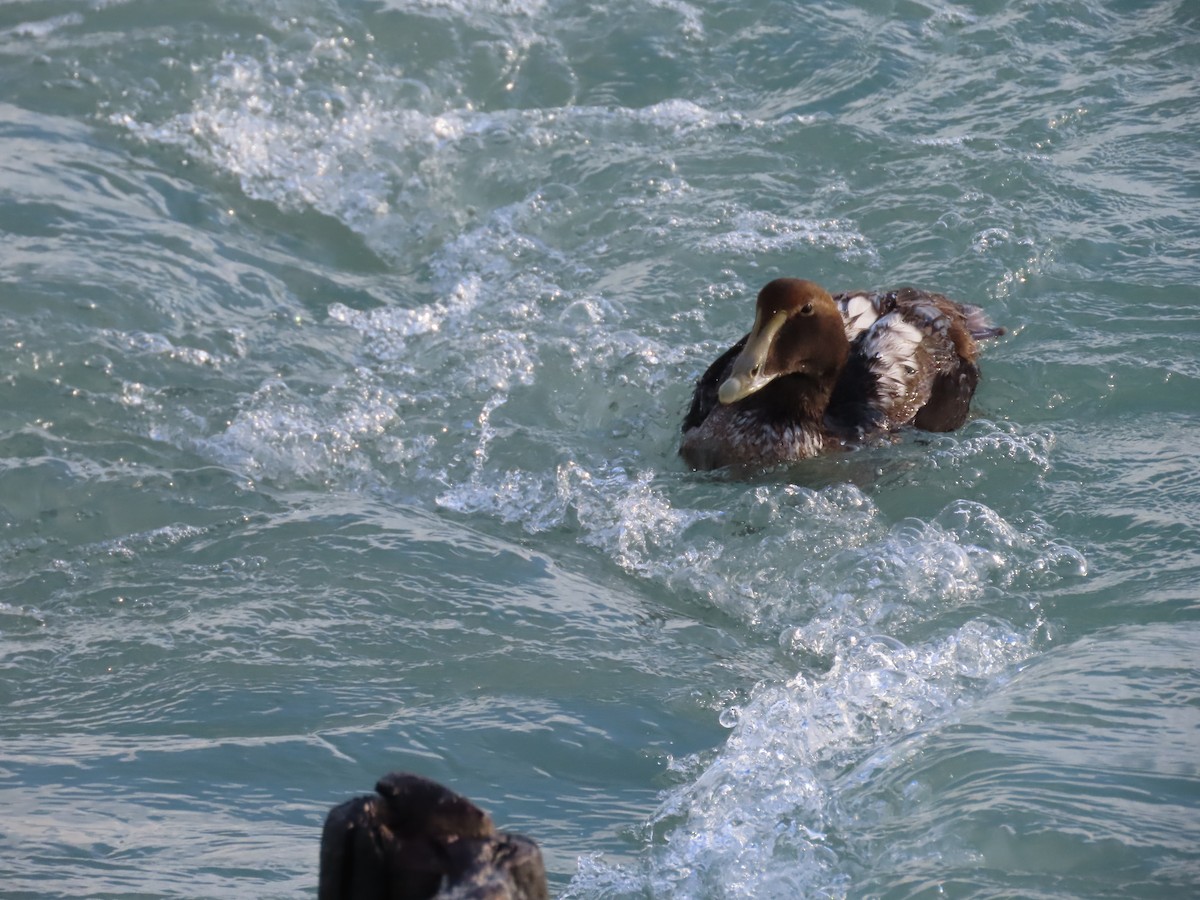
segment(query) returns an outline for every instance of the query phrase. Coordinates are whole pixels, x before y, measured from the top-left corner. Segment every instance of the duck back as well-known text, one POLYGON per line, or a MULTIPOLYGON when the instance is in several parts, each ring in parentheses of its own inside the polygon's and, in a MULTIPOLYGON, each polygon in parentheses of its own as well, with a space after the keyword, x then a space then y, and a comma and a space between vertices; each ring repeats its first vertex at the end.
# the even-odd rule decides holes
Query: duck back
POLYGON ((991 337, 1003 332, 990 326, 980 309, 957 303, 941 294, 906 287, 886 292, 851 292, 833 295, 845 321, 852 352, 830 400, 826 418, 831 428, 861 438, 909 424, 927 431, 951 431, 963 425, 979 378, 977 337, 991 337))

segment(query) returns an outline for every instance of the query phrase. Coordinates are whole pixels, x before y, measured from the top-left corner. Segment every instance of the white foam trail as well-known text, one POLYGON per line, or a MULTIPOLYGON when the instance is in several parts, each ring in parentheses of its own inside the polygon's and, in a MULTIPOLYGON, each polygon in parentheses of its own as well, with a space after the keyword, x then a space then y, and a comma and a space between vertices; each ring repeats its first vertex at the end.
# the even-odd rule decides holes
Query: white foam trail
POLYGON ((23 38, 44 39, 60 29, 82 25, 85 20, 83 15, 76 13, 68 13, 41 20, 25 22, 5 29, 0 29, 0 41, 12 38, 23 38))
MULTIPOLYGON (((494 209, 491 197, 505 193, 479 181, 479 166, 493 144, 518 161, 513 173, 540 170, 572 148, 581 160, 603 161, 617 151, 626 159, 657 158, 671 146, 687 147, 696 137, 721 126, 770 131, 785 121, 754 120, 734 111, 708 109, 690 99, 672 98, 641 108, 590 106, 484 110, 439 101, 428 86, 384 67, 345 33, 310 37, 307 53, 260 37, 257 54, 228 52, 211 66, 206 85, 189 110, 160 119, 135 107, 111 113, 110 121, 151 143, 181 148, 190 157, 236 179, 245 195, 291 211, 310 208, 332 217, 363 237, 375 253, 408 266, 438 247, 440 240, 470 227, 468 209, 484 203, 485 215, 494 209)), ((853 257, 874 252, 850 223, 786 217, 744 209, 699 249, 744 254, 819 245, 853 257)), ((704 30, 692 6, 677 0, 659 0, 659 5, 677 11, 697 35, 704 30)), ((538 3, 499 3, 517 23, 534 12, 538 3)), ((431 4, 471 16, 480 4, 431 0, 431 4)), ((506 39, 518 46, 529 37, 514 32, 506 39)), ((528 180, 514 176, 514 184, 522 191, 528 180)), ((682 186, 682 179, 662 180, 682 186)))
POLYGON ((843 639, 827 672, 800 674, 788 682, 759 685, 745 705, 726 711, 721 720, 733 728, 727 743, 686 783, 669 792, 648 825, 653 844, 639 867, 607 866, 601 857, 584 858, 566 897, 705 896, 772 898, 844 896, 864 848, 856 845, 856 834, 865 829, 859 813, 843 812, 842 797, 931 731, 952 720, 955 709, 974 693, 1003 676, 1034 652, 1030 637, 994 623, 973 619, 950 634, 914 647, 883 637, 843 639))
MULTIPOLYGON (((224 464, 235 466, 254 479, 315 480, 324 484, 332 475, 342 479, 369 476, 373 462, 363 446, 385 436, 390 425, 398 418, 403 399, 368 378, 339 385, 315 401, 306 394, 296 393, 283 378, 271 378, 263 383, 222 431, 214 436, 195 440, 196 447, 224 464)), ((393 448, 393 453, 403 455, 403 448, 393 448)))
POLYGON ((855 836, 864 824, 842 810, 842 796, 913 743, 953 720, 956 709, 995 687, 1035 652, 1044 626, 1043 614, 1022 595, 1008 596, 1015 583, 1040 583, 1084 572, 1083 556, 1034 529, 1018 529, 981 503, 955 500, 931 521, 911 519, 887 526, 862 491, 845 485, 819 491, 793 486, 748 488, 740 505, 720 518, 723 543, 702 536, 703 520, 679 509, 666 516, 660 504, 650 515, 630 504, 622 512, 649 526, 660 544, 650 556, 628 556, 621 541, 622 527, 597 527, 590 537, 646 574, 702 593, 755 628, 777 631, 782 648, 795 655, 800 671, 792 680, 759 684, 746 703, 723 710, 720 721, 734 730, 718 752, 672 768, 684 783, 665 795, 662 807, 647 824, 650 846, 639 867, 609 866, 596 856, 584 860, 567 896, 723 896, 778 897, 843 895, 863 847, 855 847, 855 836), (960 623, 929 634, 929 623, 960 623))
POLYGON ((877 253, 865 236, 848 222, 839 220, 820 220, 779 215, 759 210, 745 210, 737 213, 724 225, 726 230, 703 241, 700 248, 707 252, 731 253, 753 257, 768 253, 780 253, 794 251, 807 247, 816 247, 833 250, 843 259, 866 257, 869 264, 877 258, 877 253))

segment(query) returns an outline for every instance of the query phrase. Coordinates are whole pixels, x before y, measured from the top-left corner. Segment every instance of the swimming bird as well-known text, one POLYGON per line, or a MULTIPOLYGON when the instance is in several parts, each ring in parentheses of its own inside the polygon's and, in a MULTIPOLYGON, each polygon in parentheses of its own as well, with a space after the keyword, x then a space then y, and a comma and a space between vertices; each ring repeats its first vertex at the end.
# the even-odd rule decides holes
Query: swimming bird
POLYGON ((731 465, 765 466, 799 460, 860 444, 907 425, 933 432, 951 431, 964 423, 979 377, 977 339, 999 336, 1004 330, 992 326, 978 307, 957 303, 941 294, 905 287, 889 291, 830 293, 812 281, 781 277, 763 287, 757 298, 753 329, 714 361, 696 383, 692 401, 682 425, 681 457, 694 469, 711 469, 731 465))

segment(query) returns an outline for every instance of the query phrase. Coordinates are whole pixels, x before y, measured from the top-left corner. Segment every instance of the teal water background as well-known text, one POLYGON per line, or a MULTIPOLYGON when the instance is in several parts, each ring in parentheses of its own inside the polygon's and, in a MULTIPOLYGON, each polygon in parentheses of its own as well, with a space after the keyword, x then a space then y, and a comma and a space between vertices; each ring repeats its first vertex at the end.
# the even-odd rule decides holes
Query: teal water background
POLYGON ((999 0, 718 4, 683 0, 418 0, 414 2, 40 0, 0 3, 0 896, 289 897, 315 894, 319 831, 326 810, 396 768, 441 779, 542 844, 556 895, 598 897, 1200 897, 1200 7, 1189 0, 999 0), (756 288, 778 274, 810 277, 836 290, 913 283, 981 304, 1009 333, 986 347, 974 419, 955 435, 924 436, 747 480, 687 473, 674 453, 691 380, 749 325, 756 288))

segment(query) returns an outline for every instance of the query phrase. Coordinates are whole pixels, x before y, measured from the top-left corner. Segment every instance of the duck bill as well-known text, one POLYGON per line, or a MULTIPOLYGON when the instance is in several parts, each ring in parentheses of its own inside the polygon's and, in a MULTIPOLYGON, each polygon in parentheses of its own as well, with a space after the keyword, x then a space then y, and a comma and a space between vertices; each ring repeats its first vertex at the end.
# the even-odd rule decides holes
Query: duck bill
POLYGON ((730 375, 718 388, 718 399, 723 404, 733 403, 755 393, 775 378, 774 374, 766 374, 766 363, 775 337, 787 319, 786 312, 777 312, 764 326, 760 317, 756 317, 755 325, 744 348, 734 361, 730 375))

